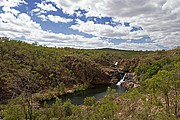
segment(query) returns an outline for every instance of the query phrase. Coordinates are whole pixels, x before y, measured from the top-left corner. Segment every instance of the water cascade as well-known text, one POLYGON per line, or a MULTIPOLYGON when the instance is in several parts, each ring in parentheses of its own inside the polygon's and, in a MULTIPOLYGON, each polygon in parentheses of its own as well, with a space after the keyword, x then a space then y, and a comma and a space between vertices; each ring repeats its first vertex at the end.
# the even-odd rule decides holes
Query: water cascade
POLYGON ((123 77, 116 85, 121 85, 121 83, 123 83, 125 79, 126 75, 126 72, 123 77))

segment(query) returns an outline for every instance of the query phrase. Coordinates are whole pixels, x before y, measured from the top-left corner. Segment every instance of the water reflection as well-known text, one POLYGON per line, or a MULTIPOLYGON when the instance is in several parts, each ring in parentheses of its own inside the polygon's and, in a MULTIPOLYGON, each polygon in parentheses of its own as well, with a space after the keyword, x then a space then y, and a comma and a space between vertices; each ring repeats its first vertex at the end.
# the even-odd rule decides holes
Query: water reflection
MULTIPOLYGON (((87 90, 75 92, 76 93, 72 93, 60 96, 59 98, 62 99, 63 103, 64 102, 69 99, 71 100, 72 104, 79 105, 83 104, 84 98, 93 96, 97 99, 95 100, 98 100, 104 97, 107 93, 108 86, 106 85, 97 85, 92 88, 87 89, 87 90)), ((122 93, 126 90, 123 87, 115 85, 113 85, 109 86, 113 89, 115 89, 117 93, 122 93)), ((55 102, 55 99, 53 99, 46 102, 49 104, 51 104, 55 102)))

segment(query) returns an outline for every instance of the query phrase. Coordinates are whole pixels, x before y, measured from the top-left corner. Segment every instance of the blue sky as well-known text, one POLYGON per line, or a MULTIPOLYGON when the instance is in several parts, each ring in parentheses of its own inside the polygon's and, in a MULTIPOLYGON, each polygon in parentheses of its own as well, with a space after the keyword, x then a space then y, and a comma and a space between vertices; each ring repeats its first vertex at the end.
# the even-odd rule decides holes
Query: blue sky
POLYGON ((180 0, 135 0, 92 0, 90 1, 78 0, 7 0, 0 0, 0 36, 8 37, 11 39, 17 39, 31 43, 38 42, 39 45, 45 45, 51 47, 67 47, 91 49, 104 48, 109 48, 131 50, 146 50, 169 49, 180 46, 180 18, 179 16, 180 8, 178 4, 180 4, 180 0))

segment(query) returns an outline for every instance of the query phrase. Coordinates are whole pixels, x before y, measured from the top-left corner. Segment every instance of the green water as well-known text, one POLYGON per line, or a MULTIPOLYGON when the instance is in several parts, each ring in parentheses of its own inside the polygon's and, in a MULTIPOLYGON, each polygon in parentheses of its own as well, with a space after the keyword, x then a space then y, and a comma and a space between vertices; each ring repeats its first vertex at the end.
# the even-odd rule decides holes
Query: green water
MULTIPOLYGON (((59 97, 64 102, 69 99, 70 99, 72 103, 76 105, 80 105, 83 104, 84 98, 93 96, 97 99, 95 100, 98 100, 104 97, 107 93, 108 86, 106 85, 97 85, 92 88, 86 89, 88 90, 80 91, 76 92, 63 95, 59 97)), ((109 86, 113 89, 115 89, 117 93, 121 93, 125 92, 125 89, 123 87, 115 85, 114 85, 109 86)), ((47 102, 47 104, 51 104, 55 102, 55 99, 53 99, 45 102, 47 102)))

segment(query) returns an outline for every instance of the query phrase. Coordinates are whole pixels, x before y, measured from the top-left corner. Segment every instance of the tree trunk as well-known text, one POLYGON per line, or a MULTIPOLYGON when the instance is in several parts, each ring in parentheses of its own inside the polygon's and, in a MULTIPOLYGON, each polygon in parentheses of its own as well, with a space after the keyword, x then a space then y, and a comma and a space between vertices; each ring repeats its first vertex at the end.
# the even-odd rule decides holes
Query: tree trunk
POLYGON ((29 120, 32 120, 32 109, 31 102, 32 101, 28 100, 28 108, 29 120))
POLYGON ((174 111, 176 118, 178 115, 178 107, 177 96, 178 98, 177 86, 176 79, 174 79, 174 86, 175 96, 174 107, 174 111))
POLYGON ((178 94, 176 90, 175 91, 175 102, 174 109, 176 117, 178 116, 178 110, 177 97, 178 95, 176 94, 178 94))
POLYGON ((24 99, 24 95, 23 97, 23 101, 22 106, 25 117, 25 120, 28 120, 28 117, 26 109, 26 104, 24 99))
POLYGON ((165 97, 166 105, 166 112, 169 113, 169 97, 168 93, 164 93, 165 97))

